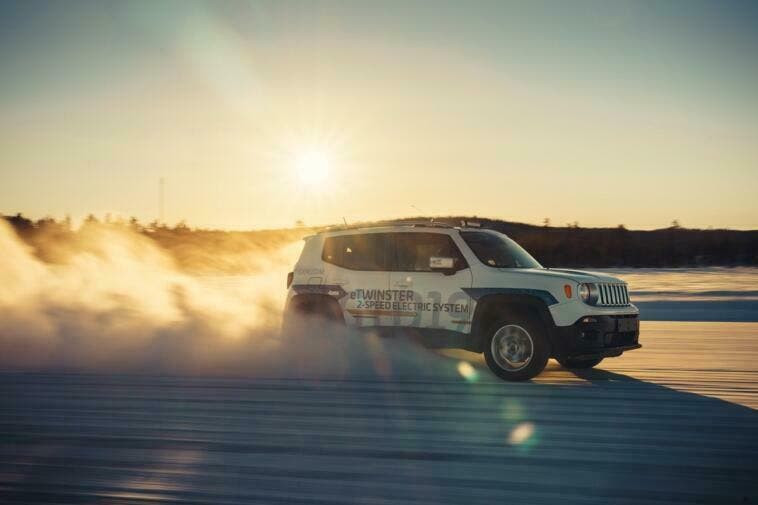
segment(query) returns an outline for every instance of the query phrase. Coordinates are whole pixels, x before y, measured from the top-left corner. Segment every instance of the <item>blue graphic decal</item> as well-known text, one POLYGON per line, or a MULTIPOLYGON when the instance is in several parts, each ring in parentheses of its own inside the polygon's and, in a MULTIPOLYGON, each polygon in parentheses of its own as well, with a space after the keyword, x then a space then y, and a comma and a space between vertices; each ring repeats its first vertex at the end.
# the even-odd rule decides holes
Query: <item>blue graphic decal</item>
POLYGON ((340 299, 349 294, 339 285, 304 285, 300 284, 291 286, 297 294, 318 294, 325 295, 340 299))
POLYGON ((545 290, 541 290, 520 288, 462 288, 464 292, 465 292, 475 300, 487 295, 499 294, 518 295, 527 295, 536 297, 543 301, 547 305, 553 305, 558 303, 557 299, 549 292, 545 290))

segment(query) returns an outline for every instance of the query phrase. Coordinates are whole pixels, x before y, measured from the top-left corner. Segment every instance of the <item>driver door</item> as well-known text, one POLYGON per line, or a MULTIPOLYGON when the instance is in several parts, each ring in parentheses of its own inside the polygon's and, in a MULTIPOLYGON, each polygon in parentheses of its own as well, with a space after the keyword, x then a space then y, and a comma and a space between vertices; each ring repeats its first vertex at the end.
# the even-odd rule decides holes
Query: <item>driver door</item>
POLYGON ((469 329, 471 305, 469 296, 462 290, 472 286, 472 273, 458 247, 448 234, 442 233, 409 231, 394 233, 394 255, 393 270, 390 274, 390 289, 397 302, 393 307, 392 317, 394 326, 443 329, 467 333, 469 329))

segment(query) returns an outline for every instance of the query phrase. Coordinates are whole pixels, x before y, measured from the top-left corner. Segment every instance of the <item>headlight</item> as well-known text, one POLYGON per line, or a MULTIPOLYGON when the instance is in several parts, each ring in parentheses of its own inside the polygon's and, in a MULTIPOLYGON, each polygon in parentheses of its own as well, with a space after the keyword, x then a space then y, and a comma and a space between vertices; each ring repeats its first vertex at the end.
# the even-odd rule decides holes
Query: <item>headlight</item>
POLYGON ((599 296, 599 292, 596 284, 592 283, 583 283, 579 285, 579 289, 578 291, 580 299, 585 303, 589 305, 594 305, 597 303, 599 296))

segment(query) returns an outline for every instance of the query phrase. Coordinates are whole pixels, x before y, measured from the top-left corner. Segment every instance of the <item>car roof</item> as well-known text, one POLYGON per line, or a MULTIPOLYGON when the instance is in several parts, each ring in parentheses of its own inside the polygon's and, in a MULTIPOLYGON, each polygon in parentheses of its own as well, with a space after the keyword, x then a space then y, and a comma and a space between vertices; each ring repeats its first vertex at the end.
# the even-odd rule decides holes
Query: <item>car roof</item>
POLYGON ((494 231, 476 227, 464 227, 453 226, 442 223, 414 223, 402 223, 387 225, 344 226, 331 228, 321 231, 316 235, 329 236, 334 236, 347 235, 361 233, 381 233, 396 232, 400 231, 404 232, 419 231, 444 234, 447 234, 452 231, 481 231, 490 232, 494 231))

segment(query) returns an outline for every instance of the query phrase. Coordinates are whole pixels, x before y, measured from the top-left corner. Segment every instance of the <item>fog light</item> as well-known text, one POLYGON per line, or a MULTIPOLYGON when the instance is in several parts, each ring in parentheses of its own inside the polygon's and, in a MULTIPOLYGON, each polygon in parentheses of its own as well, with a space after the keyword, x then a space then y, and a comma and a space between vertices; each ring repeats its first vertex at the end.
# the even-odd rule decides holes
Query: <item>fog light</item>
POLYGON ((586 342, 595 342, 599 339, 599 335, 597 331, 587 331, 585 332, 581 332, 581 337, 580 335, 581 340, 582 340, 586 342))
POLYGON ((585 317, 580 321, 583 323, 595 323, 598 321, 593 317, 585 317))

